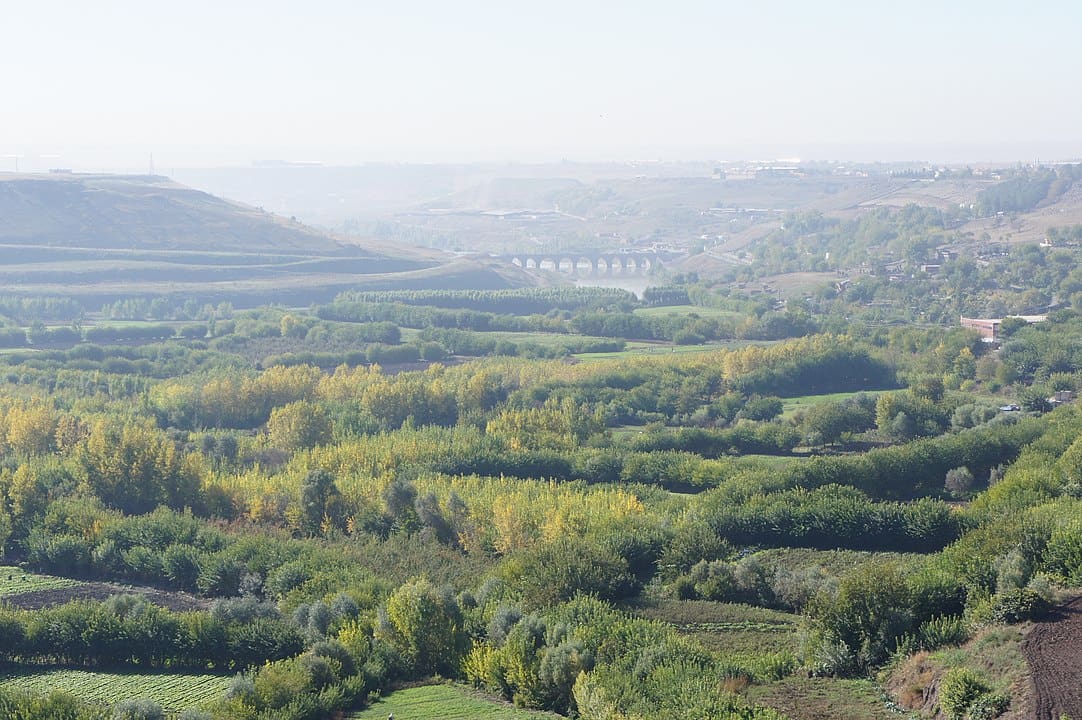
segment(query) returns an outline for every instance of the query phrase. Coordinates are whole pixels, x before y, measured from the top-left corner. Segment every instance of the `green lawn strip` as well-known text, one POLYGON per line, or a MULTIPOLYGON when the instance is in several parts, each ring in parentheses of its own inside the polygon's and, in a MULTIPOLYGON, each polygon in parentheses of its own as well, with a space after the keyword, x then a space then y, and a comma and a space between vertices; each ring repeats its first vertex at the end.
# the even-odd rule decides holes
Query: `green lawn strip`
POLYGON ((365 710, 355 712, 348 716, 353 720, 384 720, 392 713, 397 720, 435 719, 448 720, 552 720, 561 717, 550 713, 520 709, 502 702, 488 699, 466 687, 444 684, 416 687, 395 691, 375 701, 365 710))
POLYGON ((476 335, 499 341, 508 341, 517 343, 528 342, 544 346, 560 346, 570 342, 581 342, 585 341, 598 342, 614 342, 613 338, 566 333, 544 332, 485 331, 478 331, 476 335))
POLYGON ((76 580, 60 577, 27 573, 18 567, 6 566, 0 566, 0 598, 15 596, 30 592, 57 589, 76 586, 82 584, 76 580))
POLYGON ((679 353, 698 353, 717 350, 725 346, 720 344, 698 345, 673 345, 657 343, 635 343, 629 342, 626 350, 617 352, 583 353, 573 355, 573 357, 586 361, 594 361, 631 358, 646 355, 661 355, 679 353))
POLYGON ((0 668, 0 687, 15 689, 44 694, 57 690, 68 692, 86 701, 110 705, 129 699, 148 698, 170 711, 180 711, 201 705, 222 696, 230 680, 230 676, 205 674, 101 672, 66 668, 9 668, 0 668))
POLYGON ((751 345, 765 347, 776 343, 777 341, 729 340, 709 342, 701 345, 673 345, 669 343, 662 342, 628 341, 626 350, 620 352, 602 353, 580 353, 572 356, 584 361, 594 361, 631 358, 646 355, 655 356, 688 353, 697 353, 710 352, 725 349, 737 349, 751 345))
POLYGON ((724 317, 740 317, 741 313, 724 309, 689 305, 681 305, 679 306, 671 306, 636 308, 633 314, 649 317, 663 317, 671 315, 683 316, 694 315, 705 318, 724 317))

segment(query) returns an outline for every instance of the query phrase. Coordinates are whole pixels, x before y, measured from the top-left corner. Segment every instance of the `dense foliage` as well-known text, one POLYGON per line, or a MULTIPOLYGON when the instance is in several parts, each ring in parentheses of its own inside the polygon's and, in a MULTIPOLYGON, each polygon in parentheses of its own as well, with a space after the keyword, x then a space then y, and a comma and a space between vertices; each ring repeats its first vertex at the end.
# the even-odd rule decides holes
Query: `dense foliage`
MULTIPOLYGON (((20 666, 57 663, 76 668, 236 673, 225 696, 198 711, 216 718, 316 718, 366 702, 370 693, 437 675, 468 682, 520 705, 593 719, 685 717, 773 720, 781 715, 743 700, 738 690, 803 671, 825 675, 867 674, 899 654, 961 642, 980 624, 1018 622, 1047 610, 1050 586, 1082 583, 1080 414, 1070 405, 1048 412, 1051 391, 1078 389, 1077 348, 1082 322, 1069 310, 1036 325, 1005 323, 1003 347, 994 353, 971 332, 913 328, 814 334, 820 322, 801 310, 761 310, 758 315, 642 314, 635 299, 615 292, 540 290, 509 293, 354 293, 311 311, 191 307, 185 322, 115 324, 98 315, 81 327, 14 327, 33 348, 0 355, 0 546, 11 562, 57 576, 131 584, 137 593, 30 608, 0 607, 0 660, 20 666), (785 651, 735 652, 632 611, 659 598, 747 604, 802 614, 806 643, 785 651), (785 565, 776 552, 863 552, 859 563, 785 565), (677 333, 773 341, 676 353, 677 333), (668 338, 664 353, 635 355, 608 338, 668 338), (164 609, 141 593, 146 587, 187 599, 183 609, 164 609), (569 353, 618 353, 588 362, 569 353)), ((34 717, 101 718, 99 709, 59 694, 44 698, 1 691, 0 708, 34 717)), ((1000 700, 959 674, 947 683, 956 709, 1000 700)), ((701 288, 673 287, 654 292, 644 304, 689 303, 701 288)), ((155 708, 131 697, 115 716, 150 717, 155 708)), ((915 227, 937 220, 930 214, 910 214, 915 227)))

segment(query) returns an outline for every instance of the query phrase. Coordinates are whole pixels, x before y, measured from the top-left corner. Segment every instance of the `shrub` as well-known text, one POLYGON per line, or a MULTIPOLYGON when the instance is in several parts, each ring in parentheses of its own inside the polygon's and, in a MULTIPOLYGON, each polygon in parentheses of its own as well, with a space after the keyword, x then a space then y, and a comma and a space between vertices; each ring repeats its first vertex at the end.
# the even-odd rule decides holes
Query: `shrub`
POLYGON ((603 600, 614 601, 631 595, 636 588, 635 578, 630 574, 626 560, 607 548, 582 539, 561 539, 522 554, 520 583, 525 603, 532 607, 541 607, 567 600, 579 593, 595 595, 603 600))
POLYGON ((966 713, 978 698, 988 692, 989 688, 977 673, 967 668, 952 668, 945 673, 939 688, 939 700, 941 709, 950 720, 964 720, 966 713))
POLYGON ((991 720, 1001 715, 1006 711, 1010 703, 1010 696, 1002 693, 987 693, 976 698, 970 706, 967 716, 967 720, 991 720))
POLYGON ((950 645, 958 645, 965 641, 969 634, 965 620, 959 616, 945 616, 931 619, 919 626, 916 639, 920 649, 931 650, 950 645))
POLYGON ((1041 617, 1049 610, 1049 602, 1035 590, 1028 587, 1010 590, 994 595, 990 618, 994 622, 1011 624, 1041 617))
POLYGON ((974 482, 974 477, 971 471, 967 467, 955 467, 947 472, 945 478, 945 488, 952 496, 957 498, 964 497, 972 490, 974 482))

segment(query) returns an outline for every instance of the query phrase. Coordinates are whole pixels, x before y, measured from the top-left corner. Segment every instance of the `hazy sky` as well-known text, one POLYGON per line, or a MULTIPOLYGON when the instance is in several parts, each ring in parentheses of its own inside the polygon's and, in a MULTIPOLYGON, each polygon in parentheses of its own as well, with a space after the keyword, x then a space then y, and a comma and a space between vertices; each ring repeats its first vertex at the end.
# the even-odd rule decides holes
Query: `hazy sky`
MULTIPOLYGON (((0 0, 4 32, 0 47, 0 155, 23 155, 22 166, 145 166, 151 152, 160 166, 239 163, 272 158, 329 162, 482 160, 747 158, 790 155, 852 159, 1026 159, 1082 156, 1082 55, 1077 49, 1082 1, 936 0, 740 0, 573 1, 461 0, 0 0)), ((12 169, 14 159, 0 157, 0 169, 12 169)))

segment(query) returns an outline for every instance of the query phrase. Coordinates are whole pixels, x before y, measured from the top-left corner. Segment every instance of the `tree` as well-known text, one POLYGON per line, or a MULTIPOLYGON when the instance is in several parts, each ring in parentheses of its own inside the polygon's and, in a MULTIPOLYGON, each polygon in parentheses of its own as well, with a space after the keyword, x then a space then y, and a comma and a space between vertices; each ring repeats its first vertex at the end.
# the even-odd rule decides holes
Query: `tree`
POLYGON ((918 429, 913 419, 906 412, 899 412, 894 418, 890 425, 890 432, 892 436, 901 440, 907 440, 916 436, 918 429))
POLYGON ((836 596, 820 595, 813 603, 811 613, 816 622, 816 630, 821 633, 820 642, 837 643, 848 657, 855 661, 857 668, 834 668, 841 671, 867 668, 882 662, 895 650, 898 639, 913 625, 912 597, 901 570, 895 565, 882 562, 869 562, 846 575, 840 582, 836 596))
POLYGON ((635 589, 635 580, 629 571, 627 561, 612 551, 584 538, 564 538, 525 553, 520 566, 522 590, 526 604, 535 607, 542 607, 568 600, 578 593, 594 595, 604 600, 615 601, 627 596, 635 589))
POLYGON ((870 404, 845 400, 838 402, 820 403, 809 409, 805 415, 803 426, 804 434, 810 444, 832 444, 841 439, 844 434, 860 432, 870 429, 875 426, 875 414, 870 404), (815 438, 819 443, 813 442, 809 438, 815 438))
POLYGON ((1033 386, 1026 388, 1022 388, 1018 393, 1018 397, 1019 403, 1024 410, 1031 412, 1047 412, 1052 409, 1052 404, 1047 400, 1049 393, 1048 388, 1039 386, 1033 386))
POLYGON ((379 636, 397 649, 417 674, 426 675, 437 673, 448 675, 454 674, 469 644, 469 638, 464 628, 464 621, 460 608, 449 590, 439 590, 426 580, 420 579, 402 585, 389 597, 377 632, 379 636))
POLYGON ((333 476, 324 469, 311 470, 302 483, 300 491, 300 504, 302 528, 310 535, 317 535, 321 533, 325 518, 337 524, 341 521, 338 511, 341 497, 333 476))
POLYGON ((961 498, 967 496, 972 489, 974 484, 974 477, 971 471, 966 467, 962 466, 951 469, 946 473, 944 487, 954 498, 961 498))
POLYGON ((273 409, 267 422, 267 429, 271 444, 277 448, 289 451, 313 447, 328 441, 331 429, 330 422, 322 405, 308 401, 298 401, 273 409))

